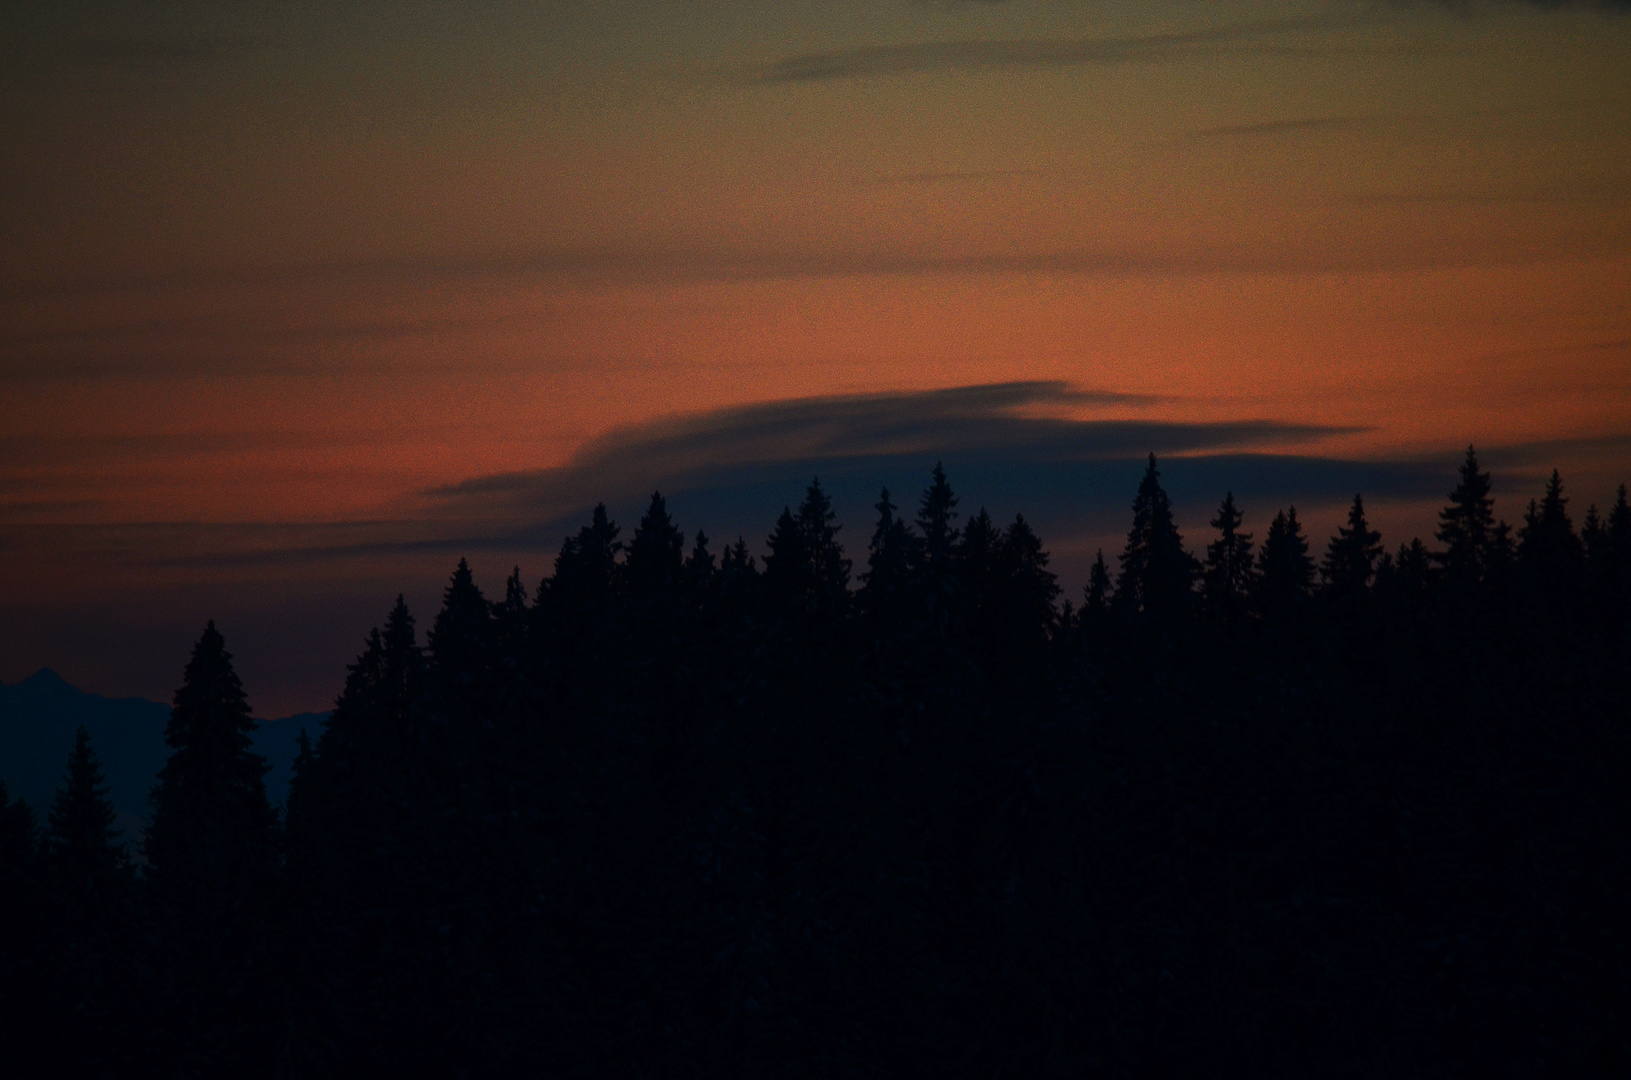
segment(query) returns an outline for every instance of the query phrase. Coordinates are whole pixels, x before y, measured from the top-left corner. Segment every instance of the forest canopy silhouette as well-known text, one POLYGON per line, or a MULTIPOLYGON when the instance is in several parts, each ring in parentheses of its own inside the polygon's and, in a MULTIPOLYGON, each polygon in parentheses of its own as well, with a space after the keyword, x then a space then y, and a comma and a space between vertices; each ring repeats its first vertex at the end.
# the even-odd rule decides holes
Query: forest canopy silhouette
POLYGON ((1622 1075, 1631 1065, 1626 680, 1631 667, 1631 505, 1575 510, 1556 471, 1516 525, 1495 518, 1490 479, 1470 447, 1431 538, 1385 547, 1358 493, 1335 536, 1310 538, 1292 505, 1249 527, 1231 491, 1205 526, 1179 525, 1151 454, 1122 551, 1097 557, 1082 595, 1063 597, 1033 524, 962 504, 940 465, 916 500, 880 492, 871 524, 846 534, 819 479, 779 515, 765 545, 682 532, 659 492, 627 532, 599 506, 534 585, 517 570, 489 596, 462 559, 423 627, 400 598, 364 643, 322 732, 302 744, 286 806, 268 803, 248 696, 216 625, 204 628, 177 688, 145 836, 120 837, 95 749, 82 729, 46 817, 0 791, 0 1027, 8 1073, 296 1076, 364 1073, 665 1075, 1200 1074, 1622 1075))

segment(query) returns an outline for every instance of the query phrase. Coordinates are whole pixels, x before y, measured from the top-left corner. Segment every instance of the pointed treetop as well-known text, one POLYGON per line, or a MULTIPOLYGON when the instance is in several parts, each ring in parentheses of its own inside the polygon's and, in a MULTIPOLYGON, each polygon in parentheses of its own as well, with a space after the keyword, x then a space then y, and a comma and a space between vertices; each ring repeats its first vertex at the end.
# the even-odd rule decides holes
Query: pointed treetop
POLYGON ((1582 561, 1583 548, 1568 512, 1568 501, 1559 472, 1553 469, 1541 501, 1537 504, 1531 500, 1519 538, 1518 555, 1531 571, 1554 585, 1571 576, 1582 561))
POLYGON ((1314 562, 1309 555, 1307 543, 1294 506, 1278 513, 1271 523, 1260 552, 1254 592, 1260 608, 1266 612, 1281 613, 1289 610, 1306 598, 1312 586, 1315 570, 1314 562))
POLYGON ((99 761, 92 747, 89 733, 83 725, 77 729, 62 787, 57 791, 49 817, 47 836, 51 861, 77 885, 93 885, 122 874, 126 866, 126 854, 115 825, 116 815, 99 761))
POLYGON ((695 576, 699 576, 705 579, 711 576, 715 570, 715 561, 709 547, 709 539, 704 531, 700 530, 696 534, 694 545, 686 561, 686 568, 695 576))
POLYGON ((1183 606, 1189 600, 1197 564, 1185 549, 1174 521, 1169 498, 1162 487, 1156 457, 1151 453, 1133 504, 1134 518, 1125 549, 1120 557, 1121 569, 1115 592, 1118 603, 1130 611, 1171 611, 1183 606))
POLYGON ((162 770, 151 798, 153 813, 143 849, 157 876, 173 884, 191 882, 185 888, 206 891, 227 881, 271 872, 273 816, 264 788, 265 759, 252 752, 253 719, 242 685, 232 667, 231 658, 212 621, 196 645, 166 727, 165 742, 174 750, 162 770))
POLYGON ((1493 550, 1495 526, 1490 474, 1480 471, 1475 450, 1469 445, 1460 471, 1457 486, 1449 495, 1450 503, 1440 511, 1436 536, 1445 549, 1436 556, 1453 582, 1476 582, 1485 576, 1494 558, 1493 550))
POLYGON ((875 507, 879 516, 870 541, 866 572, 862 573, 865 606, 876 612, 898 600, 909 578, 914 537, 903 519, 896 515, 897 506, 892 502, 887 488, 883 488, 875 507))
POLYGON ((933 564, 949 560, 956 537, 955 522, 959 515, 955 509, 958 501, 949 484, 942 462, 937 462, 931 474, 931 485, 923 492, 916 523, 922 539, 923 555, 926 562, 933 564))
POLYGON ((662 591, 675 587, 678 583, 684 562, 684 537, 669 515, 664 498, 660 492, 654 491, 645 514, 637 526, 628 546, 625 566, 633 588, 641 592, 662 591))
POLYGON ((491 633, 492 609, 476 584, 466 560, 461 558, 444 593, 443 604, 427 637, 431 669, 445 677, 472 678, 489 663, 488 651, 491 633))
POLYGON ((1229 617, 1241 615, 1243 598, 1250 591, 1253 573, 1252 551, 1253 547, 1252 534, 1238 531, 1244 517, 1233 500, 1232 492, 1227 492, 1216 517, 1208 523, 1218 531, 1218 539, 1207 544, 1203 583, 1208 606, 1214 612, 1229 617))
POLYGON ((527 605, 527 593, 522 579, 520 567, 516 565, 506 582, 505 597, 501 605, 502 609, 508 612, 524 611, 527 605))
POLYGON ((804 534, 814 577, 824 607, 842 606, 847 599, 851 565, 835 536, 840 530, 830 499, 821 486, 819 478, 813 478, 799 509, 799 525, 804 534))
POLYGON ((1084 613, 1089 611, 1098 612, 1104 610, 1110 602, 1112 585, 1102 548, 1097 553, 1095 561, 1090 569, 1089 579, 1084 589, 1084 613))
POLYGON ((210 619, 196 645, 184 672, 184 681, 174 694, 171 720, 166 731, 166 743, 174 748, 182 744, 176 740, 187 738, 193 724, 206 722, 220 729, 221 737, 228 738, 231 749, 237 749, 239 737, 245 749, 249 745, 247 732, 252 725, 251 712, 243 686, 232 666, 232 656, 226 649, 224 639, 210 619), (235 738, 225 733, 238 731, 242 735, 235 738))
POLYGON ((1383 550, 1380 533, 1370 529, 1366 520, 1361 495, 1356 493, 1345 526, 1339 527, 1338 534, 1331 539, 1321 567, 1330 595, 1339 598, 1351 598, 1364 593, 1374 575, 1376 562, 1383 550))

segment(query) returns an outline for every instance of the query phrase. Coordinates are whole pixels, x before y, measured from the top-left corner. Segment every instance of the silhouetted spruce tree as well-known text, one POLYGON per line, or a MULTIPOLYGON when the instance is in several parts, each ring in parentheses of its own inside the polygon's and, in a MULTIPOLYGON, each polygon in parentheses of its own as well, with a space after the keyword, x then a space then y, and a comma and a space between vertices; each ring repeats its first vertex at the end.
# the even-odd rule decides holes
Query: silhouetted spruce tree
POLYGON ((684 536, 674 524, 666 508, 666 503, 660 492, 653 492, 645 514, 635 529, 628 546, 624 568, 632 592, 647 595, 673 595, 680 590, 684 565, 684 536))
POLYGON ((766 590, 781 604, 807 610, 810 594, 816 589, 809 543, 790 507, 784 507, 767 542, 768 551, 765 557, 764 580, 766 590))
POLYGON ((516 566, 506 581, 504 599, 492 605, 493 654, 491 662, 494 675, 493 701, 505 719, 506 726, 513 728, 519 721, 518 713, 528 705, 533 695, 530 667, 533 649, 531 634, 533 621, 520 568, 516 566))
POLYGON ((519 566, 515 566, 506 581, 504 598, 493 605, 492 615, 497 653, 509 663, 515 662, 528 651, 525 644, 528 638, 530 618, 527 592, 519 566))
POLYGON ((1258 610, 1272 618, 1282 618, 1299 609, 1311 592, 1315 568, 1294 507, 1286 511, 1280 511, 1272 521, 1260 551, 1253 597, 1258 610))
POLYGON ((1606 523, 1599 514, 1596 503, 1588 504, 1587 512, 1583 520, 1579 536, 1588 568, 1601 566, 1606 553, 1607 533, 1606 523))
POLYGON ((696 535, 693 547, 686 559, 684 569, 686 581, 692 594, 699 602, 711 593, 718 569, 713 555, 709 547, 709 539, 703 531, 699 530, 696 535))
POLYGON ((425 654, 417 640, 416 623, 400 593, 382 627, 372 632, 358 661, 349 667, 346 684, 318 742, 318 756, 327 761, 331 755, 376 766, 402 762, 411 741, 423 736, 421 717, 427 665, 425 654))
POLYGON ((1519 537, 1518 556, 1526 577, 1533 586, 1554 594, 1562 593, 1576 585, 1584 560, 1584 552, 1567 511, 1567 500, 1559 473, 1554 468, 1540 504, 1531 501, 1519 537))
POLYGON ((956 525, 958 500, 949 484, 942 462, 937 462, 931 474, 931 482, 922 495, 916 519, 919 541, 915 546, 917 561, 915 576, 920 608, 929 627, 941 638, 949 637, 961 614, 965 599, 960 594, 960 583, 956 565, 958 536, 956 525))
POLYGON ((806 539, 816 588, 817 609, 832 616, 841 615, 847 610, 850 596, 848 588, 852 564, 837 539, 840 529, 830 499, 822 488, 818 478, 813 478, 798 511, 798 524, 806 539))
POLYGON ((955 524, 958 515, 956 508, 958 500, 950 486, 942 463, 938 461, 931 472, 931 482, 921 498, 916 523, 921 539, 921 557, 925 565, 949 564, 953 558, 957 535, 955 524))
POLYGON ((550 576, 541 581, 533 606, 535 671, 548 700, 575 717, 580 726, 590 717, 602 715, 616 680, 615 647, 616 614, 614 602, 619 576, 617 557, 624 547, 618 539, 620 528, 609 519, 604 503, 596 505, 589 524, 564 540, 550 576))
POLYGON ((336 1043, 346 1031, 386 1032, 410 992, 415 940, 410 913, 428 887, 421 873, 427 854, 424 817, 435 809, 424 805, 419 773, 431 726, 425 722, 425 661, 405 599, 399 595, 383 626, 370 632, 313 750, 304 739, 287 800, 287 885, 299 908, 289 921, 291 981, 284 1007, 291 1037, 281 1051, 291 1071, 311 1070, 320 1061, 333 1070, 348 1060, 336 1043))
POLYGON ((1433 580, 1431 555, 1418 538, 1413 538, 1408 544, 1402 545, 1395 561, 1395 575, 1405 593, 1415 596, 1426 592, 1433 580))
POLYGON ((828 624, 847 609, 850 564, 836 538, 839 528, 830 501, 816 478, 810 485, 796 515, 785 507, 770 538, 764 573, 765 588, 789 611, 800 610, 828 624))
POLYGON ((1203 576, 1204 595, 1208 609, 1216 617, 1229 621, 1237 620, 1244 614, 1253 576, 1252 534, 1239 531, 1243 518, 1229 491, 1220 505, 1217 517, 1209 523, 1218 533, 1218 538, 1207 545, 1203 576))
POLYGON ((1198 568, 1196 561, 1184 548, 1181 536, 1173 520, 1170 502, 1160 483, 1160 475, 1153 452, 1133 503, 1133 524, 1120 560, 1120 574, 1116 583, 1115 596, 1117 606, 1128 613, 1144 612, 1174 614, 1186 609, 1192 597, 1193 584, 1198 568))
POLYGON ((427 636, 427 672, 435 685, 441 704, 451 713, 444 718, 466 720, 490 703, 484 701, 491 689, 489 677, 493 656, 494 630, 492 608, 475 583, 467 561, 461 558, 443 594, 443 603, 427 636))
POLYGON ((553 620, 559 620, 562 631, 570 637, 610 611, 609 605, 617 574, 617 557, 624 546, 617 538, 621 530, 609 517, 603 503, 594 507, 590 523, 564 540, 546 587, 541 584, 535 608, 553 620))
POLYGON ((274 990, 268 979, 271 887, 277 867, 276 820, 264 790, 265 760, 251 750, 254 719, 222 637, 211 621, 196 644, 176 695, 164 738, 172 750, 150 798, 152 813, 144 847, 159 905, 164 936, 162 1018, 158 1021, 160 1072, 171 1075, 218 1075, 247 1060, 267 1060, 274 1035, 274 990))
POLYGON ((1040 538, 1021 514, 1017 514, 1003 534, 1001 554, 1006 578, 1001 595, 1004 602, 1001 623, 1011 648, 1033 656, 1041 653, 1059 615, 1053 605, 1059 594, 1056 575, 1048 570, 1049 557, 1040 538))
POLYGON ((52 893, 52 995, 59 1010, 71 1010, 72 1021, 98 1033, 96 1039, 67 1040, 55 1058, 65 1074, 106 1075, 128 1067, 134 1021, 145 1019, 141 1002, 140 965, 133 963, 133 915, 140 905, 126 851, 115 824, 116 814, 87 730, 78 728, 63 783, 55 795, 44 839, 44 859, 52 893))
POLYGON ((1370 529, 1366 520, 1361 495, 1356 493, 1345 526, 1340 526, 1336 535, 1330 541, 1321 568, 1327 596, 1341 603, 1351 603, 1366 593, 1374 576, 1376 562, 1383 550, 1380 533, 1370 529))
POLYGON ((303 799, 297 799, 295 792, 309 792, 313 771, 316 767, 314 746, 308 733, 303 727, 296 739, 297 751, 291 766, 290 793, 285 803, 284 825, 286 834, 292 837, 298 833, 307 833, 316 824, 307 816, 311 808, 303 799))
POLYGON ((254 718, 222 637, 211 620, 196 645, 176 694, 164 737, 172 752, 151 795, 152 817, 143 848, 154 880, 166 893, 186 899, 188 909, 214 908, 224 913, 265 881, 274 867, 274 817, 264 789, 265 759, 251 751, 254 718))
POLYGON ((905 521, 896 515, 897 508, 884 487, 875 506, 879 516, 869 543, 867 568, 861 576, 862 586, 857 596, 857 604, 864 615, 878 628, 887 627, 896 632, 903 626, 909 598, 913 537, 905 521))
POLYGON ((129 871, 125 847, 115 826, 116 815, 98 758, 93 749, 88 731, 82 726, 77 729, 63 784, 56 794, 48 820, 47 836, 48 856, 56 877, 75 891, 90 896, 124 882, 129 871))
POLYGON ((1003 534, 995 525, 986 509, 982 508, 969 519, 962 532, 960 543, 956 547, 959 588, 975 631, 973 637, 981 651, 988 649, 1000 631, 995 624, 1005 617, 1002 610, 1012 568, 1005 554, 1003 534))
POLYGON ((716 625, 745 629, 757 617, 756 608, 760 582, 760 572, 756 560, 743 537, 739 536, 737 541, 722 552, 717 580, 717 598, 716 625))
POLYGON ((1112 596, 1112 585, 1102 548, 1097 551, 1095 560, 1090 568, 1088 581, 1084 588, 1084 605, 1082 611, 1084 620, 1090 613, 1103 613, 1108 610, 1112 596))
POLYGON ((1436 536, 1444 548, 1433 556, 1443 568, 1447 580, 1457 587, 1474 584, 1484 579, 1495 556, 1496 524, 1493 515, 1493 501, 1490 497, 1491 482, 1489 474, 1480 471, 1474 448, 1469 445, 1459 476, 1458 484, 1449 496, 1450 502, 1440 513, 1436 536))

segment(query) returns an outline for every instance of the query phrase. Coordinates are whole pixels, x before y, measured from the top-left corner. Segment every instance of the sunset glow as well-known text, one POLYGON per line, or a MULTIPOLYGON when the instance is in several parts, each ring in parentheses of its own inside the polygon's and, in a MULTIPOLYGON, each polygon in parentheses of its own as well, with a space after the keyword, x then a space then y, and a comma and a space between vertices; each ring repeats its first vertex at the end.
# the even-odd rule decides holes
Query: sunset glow
MULTIPOLYGON (((487 586, 517 560, 535 584, 568 526, 590 508, 672 484, 671 462, 611 454, 681 416, 697 423, 749 406, 1023 382, 1058 383, 1083 395, 1037 394, 1012 415, 1196 425, 1262 420, 1309 430, 1227 448, 1371 463, 1436 462, 1445 479, 1428 491, 1366 492, 1388 544, 1423 535, 1468 442, 1487 455, 1509 521, 1556 465, 1580 514, 1631 477, 1631 27, 1623 6, 1401 5, 1315 0, 1258 3, 627 2, 614 4, 22 5, 1 52, 0 538, 17 573, 0 600, 0 681, 49 664, 100 692, 162 694, 205 617, 223 621, 258 709, 327 708, 350 656, 399 590, 429 600, 467 547, 487 586), (446 489, 548 468, 603 478, 607 486, 554 504, 481 501, 446 489), (254 647, 324 610, 306 645, 263 656, 254 647), (144 637, 115 659, 91 659, 103 635, 144 637), (81 628, 95 604, 111 612, 102 630, 81 628)), ((1123 515, 1032 505, 1072 593, 1092 545, 1124 528, 1123 515)), ((1315 536, 1335 522, 1350 492, 1309 508, 1315 536)), ((927 466, 967 444, 910 444, 927 466)), ((673 500, 683 528, 749 527, 687 517, 683 493, 673 500)), ((803 459, 788 453, 788 499, 808 480, 803 459)), ((1248 526, 1262 528, 1277 506, 1268 497, 1248 505, 1248 526)), ((845 543, 864 544, 866 521, 846 516, 845 543)), ((1220 447, 1141 447, 1180 456, 1220 447)))

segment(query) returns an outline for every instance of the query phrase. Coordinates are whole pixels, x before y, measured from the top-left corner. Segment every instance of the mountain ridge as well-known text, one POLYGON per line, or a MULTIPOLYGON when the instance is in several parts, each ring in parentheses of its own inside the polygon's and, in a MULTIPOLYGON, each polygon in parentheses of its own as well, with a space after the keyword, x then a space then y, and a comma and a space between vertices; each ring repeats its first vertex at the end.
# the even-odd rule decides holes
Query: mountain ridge
MULTIPOLYGON (((148 795, 170 752, 162 737, 171 709, 168 705, 137 696, 113 697, 79 689, 50 667, 44 666, 16 683, 0 682, 0 777, 10 798, 25 798, 43 820, 63 776, 76 728, 86 726, 106 776, 125 841, 137 844, 145 826, 148 795)), ((284 801, 301 730, 315 740, 328 713, 312 712, 256 721, 253 750, 268 759, 267 792, 274 805, 284 801)))

